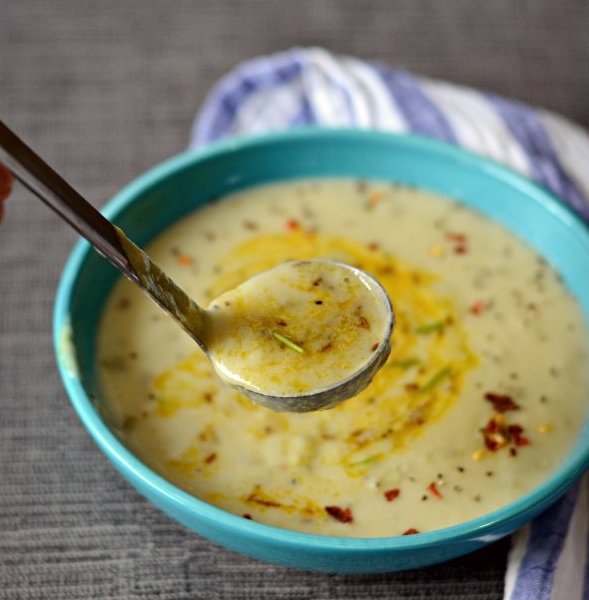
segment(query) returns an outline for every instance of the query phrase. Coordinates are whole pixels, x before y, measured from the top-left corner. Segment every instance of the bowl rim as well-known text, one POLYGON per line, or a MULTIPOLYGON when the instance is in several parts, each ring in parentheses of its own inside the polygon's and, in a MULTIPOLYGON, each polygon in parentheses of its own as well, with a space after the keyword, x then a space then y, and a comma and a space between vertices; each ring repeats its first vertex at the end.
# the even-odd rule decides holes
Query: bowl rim
MULTIPOLYGON (((362 537, 339 537, 300 532, 249 520, 199 499, 169 482, 137 458, 104 423, 72 365, 75 360, 74 349, 67 357, 62 345, 63 333, 69 329, 70 301, 82 266, 92 246, 80 238, 68 258, 59 280, 53 312, 53 341, 56 363, 67 394, 80 419, 99 447, 122 473, 131 475, 134 481, 139 481, 154 495, 163 497, 181 511, 186 511, 218 526, 248 535, 290 545, 324 550, 389 551, 417 550, 448 543, 476 539, 496 540, 518 527, 527 513, 535 512, 539 503, 545 509, 562 495, 589 467, 589 447, 566 465, 558 467, 549 477, 531 491, 502 507, 476 518, 454 525, 410 536, 362 537), (508 529, 498 534, 496 529, 502 525, 508 529)), ((161 162, 140 175, 114 195, 101 210, 106 217, 113 218, 134 202, 136 197, 162 179, 203 160, 260 146, 277 145, 294 141, 307 142, 330 139, 343 143, 392 142, 439 155, 503 181, 539 202, 553 217, 568 227, 574 234, 585 238, 589 250, 589 229, 579 216, 549 191, 516 172, 492 160, 447 143, 416 135, 340 128, 301 127, 296 129, 261 135, 233 138, 214 143, 202 149, 184 151, 161 162)))

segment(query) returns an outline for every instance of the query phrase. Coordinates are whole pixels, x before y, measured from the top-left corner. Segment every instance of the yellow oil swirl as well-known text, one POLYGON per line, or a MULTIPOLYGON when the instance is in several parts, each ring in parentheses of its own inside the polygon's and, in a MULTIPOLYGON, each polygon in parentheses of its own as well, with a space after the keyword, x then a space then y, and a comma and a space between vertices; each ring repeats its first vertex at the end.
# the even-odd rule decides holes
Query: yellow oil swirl
MULTIPOLYGON (((369 387, 357 396, 326 412, 301 415, 284 413, 265 416, 269 411, 253 404, 235 391, 227 391, 231 396, 231 406, 210 401, 221 385, 203 353, 197 352, 155 377, 151 391, 157 399, 154 417, 166 419, 180 409, 198 407, 208 402, 207 411, 211 423, 237 418, 249 434, 262 441, 271 431, 273 436, 284 436, 284 443, 302 433, 319 449, 325 441, 336 440, 342 450, 334 457, 314 451, 307 460, 323 460, 338 464, 350 476, 362 475, 392 451, 400 451, 432 421, 440 419, 461 393, 465 377, 478 363, 451 300, 436 291, 436 278, 433 274, 416 269, 377 248, 370 248, 351 240, 319 234, 293 233, 260 235, 245 241, 224 257, 219 265, 222 273, 210 288, 213 298, 260 272, 287 260, 314 258, 335 259, 363 269, 378 279, 390 296, 395 308, 397 323, 393 336, 391 356, 369 387)), ((185 456, 174 460, 168 467, 185 473, 193 469, 199 453, 197 440, 185 456)), ((222 435, 222 428, 216 426, 216 435, 222 435)))

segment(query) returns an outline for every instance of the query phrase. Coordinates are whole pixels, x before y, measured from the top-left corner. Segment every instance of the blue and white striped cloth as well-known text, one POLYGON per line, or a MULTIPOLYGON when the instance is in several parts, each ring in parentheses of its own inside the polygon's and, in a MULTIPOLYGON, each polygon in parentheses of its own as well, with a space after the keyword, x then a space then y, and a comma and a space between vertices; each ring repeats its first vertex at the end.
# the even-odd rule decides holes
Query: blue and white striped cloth
MULTIPOLYGON (((221 80, 211 92, 194 124, 189 147, 194 148, 231 136, 258 134, 299 126, 354 127, 395 132, 410 132, 452 143, 500 162, 548 188, 589 222, 589 137, 584 130, 558 115, 476 90, 414 76, 404 71, 348 57, 337 56, 319 48, 293 50, 252 60, 239 66, 221 80)), ((505 581, 505 600, 566 600, 589 599, 589 474, 565 496, 533 523, 514 534, 505 581)))

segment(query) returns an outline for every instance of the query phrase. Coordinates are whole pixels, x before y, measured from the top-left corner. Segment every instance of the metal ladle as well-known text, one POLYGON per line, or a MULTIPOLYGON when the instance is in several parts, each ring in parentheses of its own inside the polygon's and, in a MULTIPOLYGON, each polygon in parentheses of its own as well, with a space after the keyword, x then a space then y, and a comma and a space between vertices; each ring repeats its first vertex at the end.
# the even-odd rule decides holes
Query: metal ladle
MULTIPOLYGON (((53 210, 82 236, 104 257, 129 279, 138 286, 157 304, 179 323, 211 360, 203 339, 204 328, 208 312, 197 304, 154 263, 144 251, 127 238, 123 231, 110 222, 75 190, 0 120, 0 159, 19 181, 53 210)), ((388 325, 377 350, 368 361, 349 377, 328 387, 293 396, 276 396, 237 385, 233 386, 257 403, 276 411, 307 412, 333 407, 340 402, 355 395, 368 385, 375 374, 385 362, 390 352, 390 337, 394 324, 394 314, 385 291, 374 279, 376 293, 382 294, 386 301, 388 325)), ((338 265, 343 269, 353 269, 344 265, 338 265)))

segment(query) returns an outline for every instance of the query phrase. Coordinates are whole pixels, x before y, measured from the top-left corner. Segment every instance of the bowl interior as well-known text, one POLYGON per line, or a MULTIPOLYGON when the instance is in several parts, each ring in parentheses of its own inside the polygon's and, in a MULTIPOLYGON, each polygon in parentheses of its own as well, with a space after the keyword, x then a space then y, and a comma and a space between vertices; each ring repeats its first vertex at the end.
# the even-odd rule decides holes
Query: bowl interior
MULTIPOLYGON (((314 177, 342 177, 396 182, 427 189, 464 203, 504 225, 541 254, 560 272, 567 286, 577 299, 589 321, 589 229, 547 192, 515 174, 495 164, 446 145, 415 137, 351 131, 302 130, 297 132, 223 144, 201 153, 180 155, 153 169, 119 193, 103 211, 140 245, 146 244, 166 227, 184 215, 204 204, 233 191, 271 182, 314 177)), ((102 419, 92 403, 101 399, 95 368, 95 339, 102 309, 119 273, 85 243, 80 241, 68 263, 59 288, 55 317, 55 335, 59 367, 73 402, 87 426, 102 419), (74 354, 68 358, 62 342, 65 326, 72 341, 66 346, 74 354), (70 367, 73 357, 76 367, 70 367)), ((586 422, 581 436, 558 471, 533 492, 486 517, 447 529, 463 534, 469 526, 478 527, 519 512, 523 513, 539 503, 547 506, 586 468, 589 461, 589 426, 586 422)), ((399 543, 414 544, 418 541, 406 538, 399 543)), ((430 534, 443 535, 444 529, 430 534)), ((108 444, 119 443, 113 438, 108 444)))

